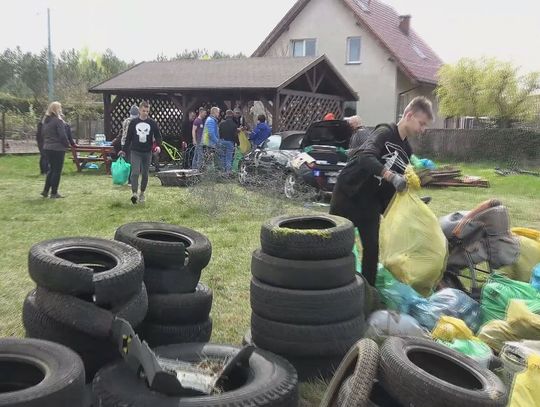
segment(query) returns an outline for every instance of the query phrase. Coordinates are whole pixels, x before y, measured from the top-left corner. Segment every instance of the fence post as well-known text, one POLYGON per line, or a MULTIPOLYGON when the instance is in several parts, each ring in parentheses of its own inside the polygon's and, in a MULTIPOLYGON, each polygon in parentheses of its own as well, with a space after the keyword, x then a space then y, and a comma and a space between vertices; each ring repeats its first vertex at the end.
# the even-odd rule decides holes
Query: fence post
POLYGON ((5 154, 5 147, 6 133, 5 116, 5 112, 6 111, 2 110, 2 120, 1 118, 2 126, 2 154, 5 154))
POLYGON ((80 133, 80 118, 79 114, 77 114, 76 119, 76 126, 77 132, 76 137, 76 141, 77 145, 79 143, 80 133))

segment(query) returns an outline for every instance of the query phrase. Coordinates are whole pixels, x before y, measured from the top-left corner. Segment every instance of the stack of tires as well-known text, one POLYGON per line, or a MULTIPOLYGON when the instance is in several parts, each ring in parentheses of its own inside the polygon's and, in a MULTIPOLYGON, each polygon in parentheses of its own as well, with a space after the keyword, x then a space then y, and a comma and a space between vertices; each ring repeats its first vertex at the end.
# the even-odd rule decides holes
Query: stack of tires
POLYGON ((212 291, 199 281, 202 271, 211 259, 211 245, 207 237, 189 228, 158 222, 136 222, 123 225, 116 230, 115 239, 128 244, 142 252, 145 264, 144 279, 148 292, 149 300, 147 317, 135 332, 152 347, 163 345, 192 342, 209 342, 212 330, 212 321, 209 315, 212 303, 212 291))
POLYGON ((355 274, 355 259, 351 252, 354 242, 354 229, 352 223, 344 218, 328 215, 304 216, 282 216, 268 220, 261 228, 261 249, 254 250, 251 266, 252 277, 250 295, 252 311, 251 326, 251 340, 257 346, 283 356, 291 362, 297 369, 301 382, 316 377, 329 377, 348 350, 364 333, 364 281, 355 274))
POLYGON ((148 299, 143 280, 144 263, 141 253, 132 247, 121 242, 87 237, 85 238, 66 238, 50 240, 36 244, 30 249, 28 261, 29 273, 32 279, 37 283, 37 288, 28 293, 23 305, 23 322, 27 337, 43 339, 63 344, 78 353, 84 363, 87 381, 91 381, 95 373, 104 365, 120 357, 118 346, 111 339, 111 328, 113 319, 117 316, 125 319, 135 328, 144 320, 147 311, 148 299))

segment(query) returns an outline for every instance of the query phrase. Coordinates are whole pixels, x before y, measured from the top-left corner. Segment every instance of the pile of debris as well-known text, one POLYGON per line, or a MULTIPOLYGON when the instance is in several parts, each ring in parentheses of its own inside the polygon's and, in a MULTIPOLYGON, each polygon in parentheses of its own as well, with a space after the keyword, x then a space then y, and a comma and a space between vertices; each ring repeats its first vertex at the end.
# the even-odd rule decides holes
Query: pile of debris
POLYGON ((481 177, 464 175, 459 168, 452 166, 443 166, 436 169, 430 169, 426 168, 420 169, 416 169, 416 172, 421 181, 421 185, 427 187, 472 187, 489 188, 490 186, 489 181, 481 177))

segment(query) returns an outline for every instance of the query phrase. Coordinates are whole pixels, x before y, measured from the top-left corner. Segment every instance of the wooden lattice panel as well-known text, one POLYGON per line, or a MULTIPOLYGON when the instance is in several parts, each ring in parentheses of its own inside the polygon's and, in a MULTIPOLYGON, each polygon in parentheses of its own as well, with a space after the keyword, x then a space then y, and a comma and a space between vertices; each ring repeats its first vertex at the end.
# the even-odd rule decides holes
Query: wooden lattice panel
POLYGON ((292 130, 306 130, 312 122, 322 120, 325 115, 330 112, 334 113, 337 120, 343 118, 342 102, 334 98, 326 98, 320 95, 309 96, 307 95, 295 95, 287 94, 281 105, 280 114, 280 120, 279 131, 292 130))
POLYGON ((121 96, 111 113, 111 124, 112 134, 117 135, 121 133, 123 121, 129 116, 129 111, 132 105, 139 105, 142 100, 147 100, 150 104, 150 116, 158 123, 161 133, 164 138, 179 138, 181 131, 183 114, 169 98, 163 97, 164 98, 155 97, 149 98, 121 96))

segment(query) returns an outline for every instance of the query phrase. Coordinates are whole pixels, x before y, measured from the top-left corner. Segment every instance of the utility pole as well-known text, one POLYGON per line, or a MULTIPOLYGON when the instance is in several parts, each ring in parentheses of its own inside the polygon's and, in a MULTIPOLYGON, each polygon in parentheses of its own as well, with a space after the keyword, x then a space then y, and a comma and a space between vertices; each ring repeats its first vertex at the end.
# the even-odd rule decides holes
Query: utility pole
POLYGON ((47 8, 48 30, 48 96, 49 102, 52 102, 54 98, 54 77, 53 73, 54 65, 52 49, 51 44, 51 40, 50 17, 50 10, 51 9, 47 8))

